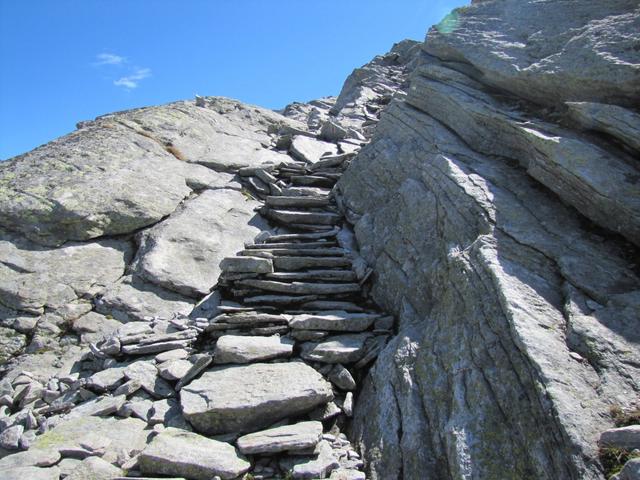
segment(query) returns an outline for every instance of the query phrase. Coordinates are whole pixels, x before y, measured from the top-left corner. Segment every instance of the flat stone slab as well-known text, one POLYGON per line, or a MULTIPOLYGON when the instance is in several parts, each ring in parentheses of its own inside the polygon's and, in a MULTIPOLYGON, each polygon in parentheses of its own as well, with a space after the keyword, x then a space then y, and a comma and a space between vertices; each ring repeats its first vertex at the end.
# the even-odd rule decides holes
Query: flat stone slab
POLYGON ((373 335, 365 333, 359 334, 349 334, 329 337, 325 340, 319 343, 309 342, 302 345, 301 357, 306 360, 327 363, 352 363, 356 362, 362 358, 365 352, 365 342, 373 335))
POLYGON ((184 415, 196 430, 212 435, 225 433, 254 431, 287 417, 303 414, 333 399, 332 387, 316 370, 301 362, 290 363, 259 363, 242 366, 215 367, 181 390, 181 402, 184 415))
POLYGON ((321 422, 315 421, 308 421, 296 424, 273 428, 257 432, 240 437, 237 441, 237 446, 242 453, 249 454, 268 454, 287 451, 314 448, 321 439, 323 426, 321 422))
POLYGON ((307 294, 324 295, 359 292, 361 289, 360 285, 356 283, 324 283, 302 282, 282 282, 270 280, 252 279, 247 279, 236 282, 237 285, 260 289, 265 291, 294 294, 307 294))
POLYGON ((331 446, 328 441, 323 440, 318 443, 315 452, 315 458, 308 458, 302 457, 298 458, 294 457, 284 458, 280 463, 281 468, 289 471, 294 479, 307 479, 326 478, 332 471, 340 466, 331 446))
POLYGON ((221 270, 225 272, 242 273, 269 273, 273 272, 273 264, 271 259, 249 256, 237 256, 235 257, 225 257, 220 263, 221 270))
POLYGON ((268 196, 265 200, 266 205, 273 207, 290 207, 294 208, 309 207, 321 207, 329 205, 331 199, 327 196, 268 196))
POLYGON ((309 270, 311 271, 297 272, 276 272, 265 275, 266 279, 272 279, 278 281, 293 281, 306 280, 329 281, 347 281, 347 282, 356 280, 356 274, 351 270, 309 270))
POLYGON ((153 439, 147 447, 143 450, 138 458, 140 470, 145 474, 173 475, 195 480, 210 480, 216 475, 225 480, 235 478, 248 471, 251 465, 246 459, 239 455, 234 447, 230 444, 210 439, 194 433, 172 428, 168 428, 153 439))
POLYGON ((314 314, 309 314, 293 315, 289 323, 290 327, 294 329, 336 331, 357 332, 361 332, 368 329, 379 316, 375 314, 359 313, 349 313, 345 311, 327 311, 314 314))
POLYGON ((611 429, 602 432, 599 442, 601 446, 613 447, 630 451, 636 449, 640 449, 640 425, 633 425, 629 426, 611 429))
POLYGON ((289 357, 293 351, 294 342, 290 339, 277 336, 266 337, 260 336, 247 336, 225 335, 218 339, 214 356, 214 363, 219 364, 232 363, 243 364, 257 361, 268 360, 276 358, 289 357))
POLYGON ((319 161, 322 156, 327 153, 334 155, 337 153, 337 146, 334 144, 314 139, 307 136, 297 135, 293 137, 289 151, 289 153, 295 158, 301 161, 312 163, 319 161))
POLYGON ((261 208, 260 212, 268 218, 287 224, 300 224, 323 225, 335 225, 339 223, 342 218, 340 215, 330 212, 315 212, 288 210, 265 208, 261 208))
POLYGON ((350 267, 352 262, 349 258, 345 257, 276 257, 274 260, 274 264, 276 269, 288 271, 296 271, 308 268, 327 268, 350 267))

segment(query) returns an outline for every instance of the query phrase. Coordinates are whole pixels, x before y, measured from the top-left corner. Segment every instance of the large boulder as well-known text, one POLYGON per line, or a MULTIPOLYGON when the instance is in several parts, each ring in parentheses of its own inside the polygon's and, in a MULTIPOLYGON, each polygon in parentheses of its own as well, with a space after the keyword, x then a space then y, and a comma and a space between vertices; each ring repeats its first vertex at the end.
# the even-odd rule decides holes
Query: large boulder
POLYGON ((0 230, 0 276, 3 280, 0 284, 0 302, 10 308, 41 314, 45 308, 53 310, 60 309, 84 295, 91 296, 99 292, 122 276, 126 265, 130 260, 132 253, 130 244, 126 241, 114 240, 103 240, 91 243, 71 243, 59 248, 50 248, 41 246, 12 233, 0 230))
POLYGON ((239 191, 229 189, 205 190, 197 197, 188 201, 168 219, 143 233, 140 240, 140 247, 133 265, 138 274, 151 282, 184 295, 198 297, 205 296, 216 283, 221 271, 219 265, 223 258, 233 255, 244 247, 244 242, 252 240, 261 230, 268 228, 267 222, 254 212, 259 203, 245 196, 239 191))
POLYGON ((206 372, 199 378, 181 390, 181 403, 185 417, 197 430, 206 434, 213 434, 254 431, 289 416, 297 416, 331 400, 333 396, 330 385, 316 370, 301 362, 291 363, 259 363, 243 366, 218 367, 206 372))

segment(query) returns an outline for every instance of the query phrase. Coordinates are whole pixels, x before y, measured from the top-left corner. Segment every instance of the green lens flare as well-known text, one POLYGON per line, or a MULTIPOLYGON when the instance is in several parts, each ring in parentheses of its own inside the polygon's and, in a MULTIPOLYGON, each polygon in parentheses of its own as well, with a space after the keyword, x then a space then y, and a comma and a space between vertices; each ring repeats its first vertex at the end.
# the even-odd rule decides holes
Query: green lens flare
POLYGON ((436 25, 436 29, 442 34, 447 34, 451 33, 458 27, 459 21, 459 17, 458 13, 454 10, 448 14, 442 19, 440 23, 436 25))

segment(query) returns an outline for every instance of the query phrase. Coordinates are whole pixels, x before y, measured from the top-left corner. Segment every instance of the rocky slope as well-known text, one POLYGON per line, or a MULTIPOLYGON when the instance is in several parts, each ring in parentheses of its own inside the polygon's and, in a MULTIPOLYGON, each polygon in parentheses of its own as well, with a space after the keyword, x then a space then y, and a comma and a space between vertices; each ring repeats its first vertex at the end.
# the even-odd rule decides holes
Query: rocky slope
MULTIPOLYGON (((407 40, 350 74, 339 96, 292 104, 278 113, 216 96, 106 115, 78 125, 77 131, 0 165, 0 455, 1 478, 179 478, 486 479, 600 479, 640 447, 638 428, 633 425, 640 392, 640 283, 638 261, 640 234, 640 12, 636 1, 486 0, 456 11, 430 31, 424 44, 407 40)), ((636 478, 638 462, 631 459, 618 478, 636 478)))

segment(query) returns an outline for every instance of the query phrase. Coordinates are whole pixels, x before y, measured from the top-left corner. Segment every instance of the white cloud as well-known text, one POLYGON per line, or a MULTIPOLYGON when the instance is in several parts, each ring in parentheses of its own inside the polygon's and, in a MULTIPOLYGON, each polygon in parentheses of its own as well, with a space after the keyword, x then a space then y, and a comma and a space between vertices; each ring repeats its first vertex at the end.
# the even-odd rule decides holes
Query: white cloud
POLYGON ((126 62, 125 57, 110 53, 103 53, 96 56, 97 60, 94 65, 120 65, 126 62))
POLYGON ((116 86, 124 87, 126 89, 133 89, 137 88, 140 81, 151 76, 151 70, 148 68, 136 68, 130 75, 124 76, 113 82, 116 86))

